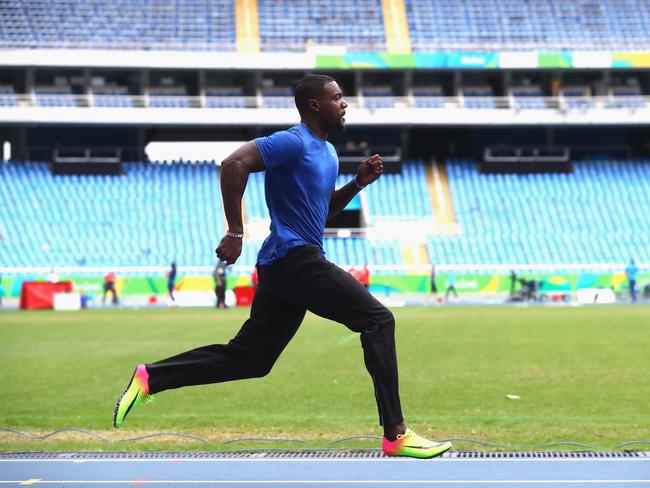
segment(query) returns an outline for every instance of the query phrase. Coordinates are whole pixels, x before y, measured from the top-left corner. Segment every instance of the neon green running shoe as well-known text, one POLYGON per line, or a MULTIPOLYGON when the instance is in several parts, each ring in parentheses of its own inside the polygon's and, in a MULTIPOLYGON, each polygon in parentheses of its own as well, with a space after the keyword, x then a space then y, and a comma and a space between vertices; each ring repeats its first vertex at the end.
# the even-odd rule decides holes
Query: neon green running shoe
POLYGON ((122 394, 115 407, 113 419, 113 424, 116 429, 120 428, 126 417, 133 408, 143 404, 150 403, 154 399, 153 395, 149 395, 149 387, 148 383, 149 375, 144 364, 140 364, 135 369, 132 377, 126 389, 122 394))
POLYGON ((431 458, 442 454, 452 448, 451 442, 433 442, 418 435, 410 429, 407 429, 405 433, 397 436, 396 441, 390 441, 384 436, 382 446, 384 454, 388 456, 402 456, 418 458, 431 458))

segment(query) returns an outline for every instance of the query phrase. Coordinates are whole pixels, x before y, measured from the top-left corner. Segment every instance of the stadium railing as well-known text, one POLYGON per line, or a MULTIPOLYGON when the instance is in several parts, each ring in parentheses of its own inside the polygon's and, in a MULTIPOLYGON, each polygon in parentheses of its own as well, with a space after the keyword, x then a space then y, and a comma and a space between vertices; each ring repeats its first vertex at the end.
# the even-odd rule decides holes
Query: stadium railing
MULTIPOLYGON (((422 110, 448 109, 491 110, 503 111, 510 110, 518 111, 533 110, 566 111, 575 109, 575 98, 589 103, 589 107, 580 103, 580 109, 650 109, 650 96, 637 94, 625 95, 614 93, 607 96, 569 96, 565 94, 551 97, 471 96, 466 95, 454 96, 434 96, 425 95, 373 97, 373 99, 385 99, 393 104, 377 106, 363 102, 364 96, 345 97, 346 102, 353 108, 364 108, 371 111, 385 109, 399 109, 410 108, 422 110), (436 104, 421 104, 420 99, 427 100, 435 98, 436 104), (520 104, 521 99, 535 103, 520 104), (468 103, 469 100, 481 103, 468 103)), ((16 109, 37 106, 43 108, 55 109, 63 107, 76 108, 130 108, 134 109, 151 108, 185 108, 218 110, 222 109, 287 108, 293 109, 293 97, 287 94, 283 96, 269 95, 260 97, 233 95, 233 102, 230 106, 226 103, 230 98, 226 95, 211 98, 219 98, 223 103, 215 104, 205 102, 207 97, 193 96, 179 96, 183 101, 183 105, 156 107, 152 106, 152 98, 160 99, 175 98, 170 95, 145 95, 72 94, 50 93, 37 96, 47 96, 48 105, 40 105, 32 94, 19 93, 12 96, 12 105, 1 107, 16 109), (115 103, 97 103, 98 98, 105 100, 114 99, 115 103), (282 98, 282 104, 269 103, 282 98)))

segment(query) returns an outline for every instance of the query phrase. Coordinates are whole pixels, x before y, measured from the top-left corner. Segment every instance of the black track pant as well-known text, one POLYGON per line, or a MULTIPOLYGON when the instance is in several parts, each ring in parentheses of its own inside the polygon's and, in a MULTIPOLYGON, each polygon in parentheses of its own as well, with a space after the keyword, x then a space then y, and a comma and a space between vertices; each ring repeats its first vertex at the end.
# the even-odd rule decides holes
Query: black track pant
POLYGON ((226 344, 208 345, 148 365, 150 393, 192 385, 207 384, 264 376, 269 373, 276 360, 297 331, 307 310, 320 316, 343 324, 353 331, 360 333, 366 367, 373 381, 378 408, 380 425, 393 425, 403 421, 398 390, 398 374, 394 334, 395 323, 392 313, 380 303, 351 275, 327 260, 312 246, 300 246, 293 249, 284 257, 267 266, 258 266, 259 283, 252 305, 251 314, 235 337, 226 344))

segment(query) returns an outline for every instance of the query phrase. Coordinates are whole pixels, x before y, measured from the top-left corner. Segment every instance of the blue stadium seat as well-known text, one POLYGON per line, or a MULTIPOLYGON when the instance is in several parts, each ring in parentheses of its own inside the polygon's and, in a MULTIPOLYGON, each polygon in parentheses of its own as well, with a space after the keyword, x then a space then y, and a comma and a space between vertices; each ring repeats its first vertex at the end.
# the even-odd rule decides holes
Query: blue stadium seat
POLYGON ((244 90, 240 87, 224 87, 218 88, 215 87, 211 88, 207 88, 205 92, 206 108, 242 108, 246 107, 246 100, 244 96, 244 90))
POLYGON ((13 106, 18 106, 18 101, 14 90, 12 86, 6 85, 2 85, 0 88, 0 106, 10 107, 13 106))
POLYGON ((416 86, 412 88, 413 102, 415 108, 444 108, 444 96, 442 88, 439 86, 416 86))
POLYGON ((155 108, 186 108, 190 107, 190 103, 185 87, 152 87, 149 91, 149 106, 155 108))
POLYGON ((49 107, 72 107, 76 106, 76 102, 70 86, 38 86, 34 88, 35 99, 38 106, 49 107))
POLYGON ((295 103, 293 94, 293 90, 289 87, 270 87, 262 89, 262 104, 263 108, 295 108, 295 103))
POLYGON ((367 108, 372 110, 380 108, 394 108, 394 96, 390 87, 386 86, 381 87, 365 87, 361 90, 363 98, 363 105, 367 108))
POLYGON ((133 98, 129 95, 127 87, 115 86, 110 87, 97 87, 92 89, 93 102, 95 107, 134 107, 133 98))
POLYGON ((465 108, 478 109, 492 109, 497 108, 493 97, 493 93, 491 87, 486 86, 482 87, 464 87, 460 89, 463 97, 463 104, 465 108))
POLYGON ((543 109, 547 108, 543 98, 543 94, 539 86, 522 86, 511 88, 510 92, 514 100, 514 107, 517 109, 543 109))

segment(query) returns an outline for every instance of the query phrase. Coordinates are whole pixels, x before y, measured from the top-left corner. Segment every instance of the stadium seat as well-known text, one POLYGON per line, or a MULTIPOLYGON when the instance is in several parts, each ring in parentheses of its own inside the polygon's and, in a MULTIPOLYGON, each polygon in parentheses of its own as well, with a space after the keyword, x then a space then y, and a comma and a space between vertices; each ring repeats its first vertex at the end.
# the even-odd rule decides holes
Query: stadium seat
POLYGON ((246 101, 242 87, 212 87, 210 88, 206 88, 205 92, 206 108, 242 108, 246 107, 246 101))
POLYGON ((0 106, 18 106, 18 100, 16 96, 15 92, 12 86, 6 85, 2 85, 0 88, 0 106))

